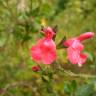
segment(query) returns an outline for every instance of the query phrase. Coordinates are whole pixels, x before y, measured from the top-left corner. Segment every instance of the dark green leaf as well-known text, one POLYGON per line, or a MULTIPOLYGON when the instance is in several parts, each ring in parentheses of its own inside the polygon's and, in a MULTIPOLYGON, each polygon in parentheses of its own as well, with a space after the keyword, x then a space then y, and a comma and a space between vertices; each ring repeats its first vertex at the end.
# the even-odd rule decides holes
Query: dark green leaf
POLYGON ((93 92, 93 86, 89 84, 87 85, 88 84, 80 86, 79 86, 76 92, 76 96, 92 96, 93 92))

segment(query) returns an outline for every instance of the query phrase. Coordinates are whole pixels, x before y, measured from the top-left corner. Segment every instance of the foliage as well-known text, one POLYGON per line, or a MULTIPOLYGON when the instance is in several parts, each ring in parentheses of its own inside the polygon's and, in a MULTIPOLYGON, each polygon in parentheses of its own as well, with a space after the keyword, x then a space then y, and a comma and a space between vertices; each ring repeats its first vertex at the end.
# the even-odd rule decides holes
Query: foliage
MULTIPOLYGON (((66 60, 65 55, 66 55, 65 50, 61 51, 62 50, 58 50, 58 61, 55 63, 60 63, 60 65, 65 69, 63 70, 57 70, 53 71, 49 66, 47 67, 41 64, 41 67, 45 69, 42 71, 36 72, 32 72, 32 71, 31 67, 36 64, 36 63, 31 60, 29 51, 31 47, 35 42, 37 40, 41 37, 40 31, 42 26, 49 26, 49 25, 53 27, 56 25, 58 26, 58 31, 56 39, 56 44, 65 36, 68 38, 73 36, 80 35, 79 34, 87 31, 91 31, 96 32, 96 0, 0 0, 0 96, 10 96, 14 94, 14 96, 47 96, 95 96, 96 94, 96 78, 92 75, 96 75, 96 52, 95 50, 96 46, 95 41, 96 43, 95 36, 93 40, 85 41, 85 46, 87 45, 85 54, 86 53, 87 53, 89 58, 84 66, 80 68, 74 65, 70 65, 68 61, 66 60)), ((51 67, 54 68, 54 66, 51 67)))

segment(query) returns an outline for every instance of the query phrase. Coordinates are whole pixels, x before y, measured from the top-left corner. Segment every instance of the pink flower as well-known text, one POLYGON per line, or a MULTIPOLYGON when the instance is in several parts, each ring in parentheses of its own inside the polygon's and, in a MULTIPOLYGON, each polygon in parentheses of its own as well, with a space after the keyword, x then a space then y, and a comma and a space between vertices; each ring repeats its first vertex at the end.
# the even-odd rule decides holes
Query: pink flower
POLYGON ((92 38, 94 35, 95 34, 91 32, 87 32, 87 33, 82 34, 79 36, 75 38, 70 39, 64 42, 64 45, 69 48, 67 48, 68 60, 73 64, 78 64, 78 66, 82 66, 82 64, 84 64, 86 62, 87 56, 86 54, 80 53, 82 52, 84 48, 83 44, 81 44, 81 41, 92 38))
POLYGON ((36 72, 40 70, 40 67, 38 66, 32 66, 32 71, 36 72))
POLYGON ((47 31, 47 28, 45 32, 44 30, 45 34, 45 37, 37 41, 37 42, 33 47, 32 45, 31 52, 32 59, 38 63, 51 64, 56 58, 56 46, 53 40, 52 41, 52 37, 53 37, 55 33, 53 33, 52 29, 50 32, 49 28, 49 26, 47 31))
POLYGON ((73 64, 78 64, 78 66, 82 66, 82 64, 84 64, 87 58, 87 56, 85 54, 81 53, 84 48, 84 47, 78 40, 74 40, 72 44, 73 45, 71 45, 67 48, 67 52, 69 61, 73 64))

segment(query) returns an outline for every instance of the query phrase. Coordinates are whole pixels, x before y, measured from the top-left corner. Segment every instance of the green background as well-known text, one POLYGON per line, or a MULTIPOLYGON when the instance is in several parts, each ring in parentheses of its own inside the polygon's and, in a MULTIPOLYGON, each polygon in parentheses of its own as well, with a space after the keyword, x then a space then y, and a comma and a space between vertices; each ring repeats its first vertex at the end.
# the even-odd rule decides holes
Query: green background
POLYGON ((96 36, 90 40, 87 40, 83 42, 85 46, 84 52, 89 55, 86 63, 80 68, 77 66, 73 65, 69 63, 66 57, 66 49, 63 49, 57 50, 58 55, 57 62, 59 64, 66 70, 68 71, 68 75, 67 73, 59 72, 57 69, 56 73, 52 73, 54 69, 46 68, 46 65, 41 64, 41 68, 46 69, 44 72, 33 72, 32 70, 32 66, 37 64, 31 60, 30 52, 30 48, 34 45, 39 38, 42 38, 42 34, 41 36, 40 31, 42 25, 50 26, 54 27, 56 25, 58 26, 57 30, 57 34, 55 42, 57 45, 61 39, 65 36, 68 38, 71 38, 80 35, 81 33, 88 32, 90 31, 95 33, 96 31, 96 0, 0 0, 0 96, 96 96, 96 78, 90 78, 79 76, 75 76, 67 70, 69 70, 73 72, 78 75, 79 74, 87 74, 96 75, 96 39, 95 41, 96 36))

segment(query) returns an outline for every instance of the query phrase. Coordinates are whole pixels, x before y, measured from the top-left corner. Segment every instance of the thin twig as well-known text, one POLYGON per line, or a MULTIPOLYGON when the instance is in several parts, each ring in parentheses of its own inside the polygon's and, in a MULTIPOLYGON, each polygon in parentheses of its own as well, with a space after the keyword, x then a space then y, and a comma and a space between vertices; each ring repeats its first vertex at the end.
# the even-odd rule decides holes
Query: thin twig
POLYGON ((62 68, 59 68, 59 71, 61 71, 65 73, 65 75, 68 75, 74 77, 89 78, 96 78, 96 75, 87 74, 81 73, 79 73, 77 74, 69 70, 66 70, 62 68))
POLYGON ((14 82, 10 84, 7 84, 3 89, 2 93, 0 94, 0 96, 4 96, 6 92, 8 91, 9 88, 18 86, 18 85, 28 86, 31 85, 28 83, 28 81, 19 81, 19 82, 14 82), (27 83, 26 83, 27 82, 27 83))
POLYGON ((64 74, 65 73, 70 76, 76 77, 89 78, 96 78, 96 75, 86 74, 81 73, 77 74, 67 70, 64 70, 64 74))
POLYGON ((63 68, 62 67, 56 60, 56 64, 58 64, 58 70, 64 72, 62 73, 66 73, 63 75, 67 75, 70 76, 75 77, 88 78, 96 78, 96 75, 86 74, 82 73, 78 73, 78 74, 73 72, 69 70, 67 70, 63 68))

